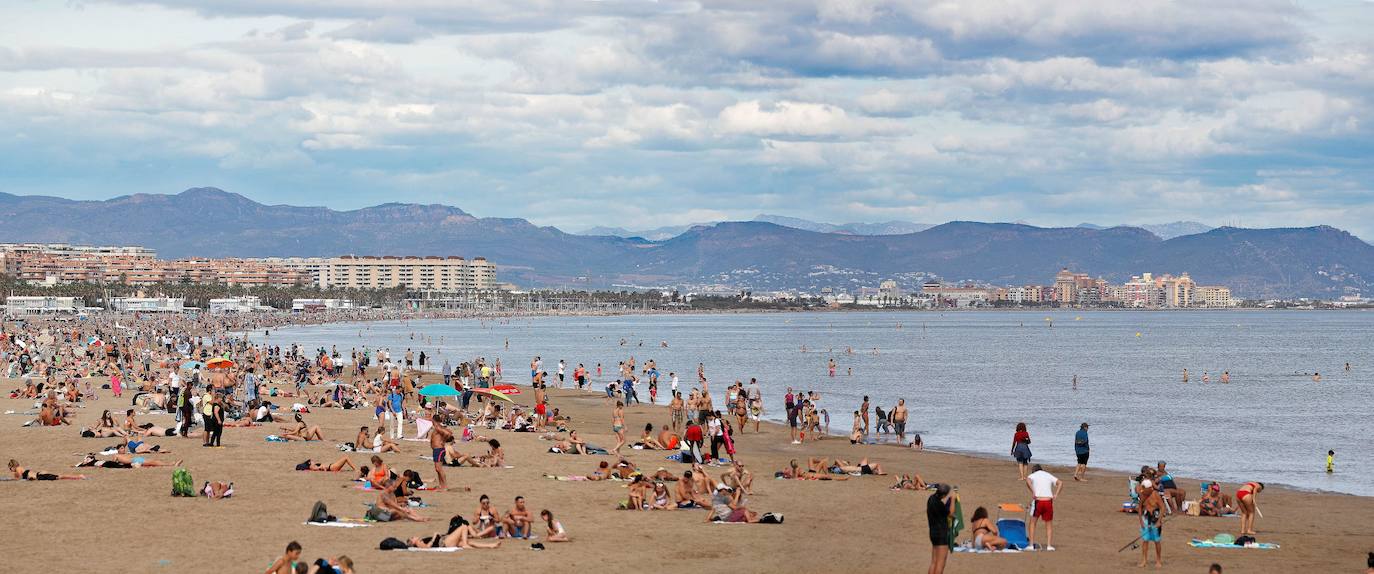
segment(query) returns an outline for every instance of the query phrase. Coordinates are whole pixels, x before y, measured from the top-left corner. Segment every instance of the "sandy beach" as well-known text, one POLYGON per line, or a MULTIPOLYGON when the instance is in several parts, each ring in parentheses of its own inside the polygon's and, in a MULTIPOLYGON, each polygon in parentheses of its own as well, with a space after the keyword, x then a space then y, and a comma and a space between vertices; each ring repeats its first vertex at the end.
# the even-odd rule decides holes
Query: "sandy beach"
MULTIPOLYGON (((311 504, 321 500, 339 517, 360 518, 374 495, 354 489, 350 473, 296 472, 293 465, 305 460, 332 461, 341 455, 335 444, 352 439, 360 425, 375 423, 369 410, 316 409, 306 420, 322 427, 327 441, 304 443, 265 443, 275 426, 227 429, 222 450, 201 448, 199 439, 168 438, 151 441, 174 453, 155 456, 160 460, 184 459, 198 486, 205 480, 233 481, 237 494, 228 500, 170 498, 171 468, 85 469, 88 481, 0 482, 6 571, 154 572, 256 572, 265 569, 292 539, 304 545, 303 559, 349 555, 360 572, 402 572, 462 565, 508 571, 518 569, 698 571, 703 569, 758 572, 925 569, 930 553, 923 510, 928 493, 889 490, 894 478, 866 476, 843 482, 774 480, 771 476, 791 459, 810 455, 879 461, 890 474, 918 472, 928 481, 957 484, 966 517, 977 507, 1028 500, 1012 461, 906 449, 891 445, 852 445, 840 438, 790 445, 786 428, 771 424, 737 436, 739 457, 757 476, 750 509, 785 514, 784 525, 707 524, 705 511, 631 512, 614 510, 625 495, 624 482, 554 482, 543 475, 585 475, 609 457, 549 454, 538 434, 491 431, 506 446, 509 469, 449 468, 449 482, 472 492, 423 492, 432 507, 419 510, 436 523, 394 522, 353 529, 304 526, 311 504), (512 539, 496 550, 471 549, 449 554, 379 551, 381 538, 422 536, 441 529, 453 513, 471 516, 483 492, 502 510, 519 494, 533 511, 550 508, 574 540, 537 552, 512 539)), ((1370 532, 1361 522, 1374 511, 1371 498, 1269 488, 1263 495, 1259 540, 1279 544, 1280 550, 1194 549, 1187 540, 1237 530, 1239 519, 1178 516, 1165 523, 1165 572, 1203 572, 1215 561, 1231 572, 1354 571, 1363 566, 1370 532)), ((1049 469, 1067 483, 1056 508, 1055 552, 951 556, 949 572, 1094 572, 1134 570, 1139 550, 1116 551, 1138 534, 1137 516, 1118 512, 1127 490, 1124 474, 1090 471, 1084 484, 1071 481, 1072 466, 1049 469)), ((79 438, 78 427, 94 423, 104 408, 122 412, 129 404, 106 392, 78 411, 74 427, 21 428, 26 416, 0 416, 0 456, 44 472, 72 473, 81 453, 97 451, 118 439, 79 438)), ((573 417, 573 426, 590 444, 613 447, 609 407, 598 393, 550 389, 551 404, 573 417)), ((415 468, 427 481, 434 477, 426 443, 402 442, 403 453, 382 455, 394 469, 415 468)), ((628 437, 636 437, 645 423, 663 424, 670 418, 664 406, 627 407, 628 437)), ((625 450, 629 459, 650 470, 662 466, 678 474, 688 466, 666 460, 664 451, 625 450)), ((32 401, 0 399, 4 410, 31 411, 32 401)), ((172 415, 144 415, 139 420, 170 426, 172 415)), ((480 443, 462 443, 464 452, 481 452, 480 443)), ((1182 480, 1194 499, 1198 482, 1182 480)), ((354 461, 365 465, 368 454, 351 454, 354 461)), ((528 390, 516 402, 533 400, 528 390)))

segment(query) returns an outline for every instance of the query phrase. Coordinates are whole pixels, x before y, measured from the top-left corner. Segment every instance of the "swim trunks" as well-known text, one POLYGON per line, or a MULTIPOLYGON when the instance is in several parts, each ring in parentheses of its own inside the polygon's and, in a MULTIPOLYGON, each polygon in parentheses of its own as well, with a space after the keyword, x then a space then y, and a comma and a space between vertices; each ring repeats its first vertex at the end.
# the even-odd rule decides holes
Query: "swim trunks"
POLYGON ((1034 509, 1033 516, 1037 517, 1046 522, 1051 522, 1053 519, 1053 514, 1054 512, 1052 499, 1036 499, 1034 505, 1034 509))
POLYGON ((441 447, 432 449, 433 461, 437 463, 442 461, 444 457, 445 452, 445 448, 441 447))

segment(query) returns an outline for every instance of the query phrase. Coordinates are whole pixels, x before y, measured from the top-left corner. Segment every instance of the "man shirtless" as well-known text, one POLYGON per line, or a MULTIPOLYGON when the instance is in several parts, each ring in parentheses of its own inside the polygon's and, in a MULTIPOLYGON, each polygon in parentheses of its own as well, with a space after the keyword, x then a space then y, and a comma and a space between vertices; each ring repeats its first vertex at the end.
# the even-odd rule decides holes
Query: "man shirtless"
POLYGON ((515 505, 506 515, 502 522, 505 526, 506 532, 513 538, 528 538, 532 532, 532 517, 525 505, 525 500, 523 496, 517 496, 514 500, 515 505))
POLYGON ((675 499, 679 508, 690 508, 694 506, 701 508, 709 508, 709 500, 704 496, 696 492, 695 486, 697 483, 693 471, 684 471, 682 480, 678 482, 675 488, 675 499))
POLYGON ((438 479, 438 491, 447 491, 448 487, 446 481, 446 476, 443 469, 443 464, 446 451, 446 445, 453 441, 453 435, 451 431, 439 424, 433 424, 428 433, 434 466, 438 479))
POLYGON ((897 404, 893 409, 890 415, 899 444, 905 444, 904 438, 908 412, 903 399, 899 399, 897 404))

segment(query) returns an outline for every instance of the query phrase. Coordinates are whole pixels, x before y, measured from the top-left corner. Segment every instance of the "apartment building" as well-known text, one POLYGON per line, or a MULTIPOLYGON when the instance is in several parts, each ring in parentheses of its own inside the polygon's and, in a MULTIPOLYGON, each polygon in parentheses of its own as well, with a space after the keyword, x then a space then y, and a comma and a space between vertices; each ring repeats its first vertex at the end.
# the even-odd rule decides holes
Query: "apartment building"
POLYGON ((321 272, 321 286, 366 289, 379 289, 399 287, 418 290, 456 291, 497 289, 496 266, 482 257, 467 259, 456 256, 443 257, 433 256, 422 257, 408 256, 343 256, 329 259, 321 272))

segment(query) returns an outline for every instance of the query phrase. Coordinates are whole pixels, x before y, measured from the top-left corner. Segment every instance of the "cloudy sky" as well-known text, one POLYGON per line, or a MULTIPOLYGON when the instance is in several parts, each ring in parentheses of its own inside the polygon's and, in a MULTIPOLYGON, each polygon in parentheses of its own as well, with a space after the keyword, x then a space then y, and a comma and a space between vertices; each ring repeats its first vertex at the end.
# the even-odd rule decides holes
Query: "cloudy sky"
POLYGON ((1253 227, 1331 224, 1374 239, 1374 0, 1084 0, 696 0, 151 0, 8 0, 0 18, 0 191, 91 199, 213 185, 265 202, 354 208, 390 201, 447 203, 481 216, 512 216, 573 230, 599 225, 644 228, 774 213, 827 221, 1024 221, 1045 225, 1188 220, 1253 227))

